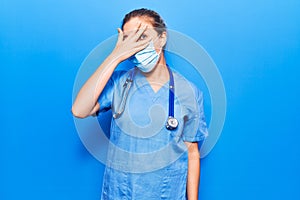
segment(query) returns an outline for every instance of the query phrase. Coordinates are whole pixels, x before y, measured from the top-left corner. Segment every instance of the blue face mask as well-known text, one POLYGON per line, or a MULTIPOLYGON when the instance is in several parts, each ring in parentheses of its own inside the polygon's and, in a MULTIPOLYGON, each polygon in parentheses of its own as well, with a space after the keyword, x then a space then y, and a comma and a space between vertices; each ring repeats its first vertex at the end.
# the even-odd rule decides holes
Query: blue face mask
POLYGON ((136 53, 136 54, 129 58, 130 61, 143 72, 147 73, 148 72, 152 71, 156 65, 160 56, 160 53, 157 53, 154 47, 154 45, 153 41, 151 41, 148 46, 144 49, 136 53))

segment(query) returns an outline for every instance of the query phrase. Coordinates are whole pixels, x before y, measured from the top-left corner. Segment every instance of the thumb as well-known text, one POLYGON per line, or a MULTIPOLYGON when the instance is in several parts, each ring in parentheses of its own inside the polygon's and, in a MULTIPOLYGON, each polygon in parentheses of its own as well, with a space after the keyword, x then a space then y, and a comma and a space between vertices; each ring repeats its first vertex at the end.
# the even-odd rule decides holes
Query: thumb
POLYGON ((123 39, 123 32, 120 28, 116 29, 118 30, 118 41, 122 41, 123 39))

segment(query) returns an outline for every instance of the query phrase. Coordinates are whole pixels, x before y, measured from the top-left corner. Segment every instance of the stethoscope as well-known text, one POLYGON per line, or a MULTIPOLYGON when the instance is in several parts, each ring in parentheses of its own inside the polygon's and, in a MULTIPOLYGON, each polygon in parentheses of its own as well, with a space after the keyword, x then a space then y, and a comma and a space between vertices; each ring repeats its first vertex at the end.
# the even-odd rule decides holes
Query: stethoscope
MULTIPOLYGON (((178 126, 178 121, 174 116, 174 98, 175 90, 174 79, 173 74, 169 66, 167 64, 167 68, 169 73, 170 78, 169 85, 169 113, 167 121, 165 127, 169 130, 173 130, 177 128, 178 126)), ((132 84, 134 76, 135 76, 137 69, 136 67, 135 69, 131 71, 124 84, 123 85, 122 98, 121 102, 119 106, 119 111, 118 111, 113 114, 113 118, 116 119, 120 117, 124 111, 128 94, 132 84)))

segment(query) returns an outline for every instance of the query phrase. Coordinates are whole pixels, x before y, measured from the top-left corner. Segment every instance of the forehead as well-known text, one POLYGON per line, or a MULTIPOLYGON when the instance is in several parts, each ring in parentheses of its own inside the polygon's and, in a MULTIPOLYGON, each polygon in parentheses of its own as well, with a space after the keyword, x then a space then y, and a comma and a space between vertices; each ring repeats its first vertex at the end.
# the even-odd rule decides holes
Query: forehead
POLYGON ((148 31, 150 29, 154 30, 154 27, 152 26, 151 19, 148 17, 134 17, 132 18, 124 24, 123 29, 124 32, 128 32, 133 31, 137 29, 138 29, 139 25, 142 24, 142 25, 144 24, 148 25, 147 26, 148 31))

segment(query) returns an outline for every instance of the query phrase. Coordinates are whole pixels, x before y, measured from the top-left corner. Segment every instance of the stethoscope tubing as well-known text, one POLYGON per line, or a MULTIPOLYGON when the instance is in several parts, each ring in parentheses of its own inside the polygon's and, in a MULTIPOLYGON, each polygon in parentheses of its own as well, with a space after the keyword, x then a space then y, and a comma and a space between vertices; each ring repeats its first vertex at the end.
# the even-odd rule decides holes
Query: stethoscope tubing
MULTIPOLYGON (((168 65, 166 65, 169 73, 170 78, 169 85, 169 102, 168 119, 166 124, 166 128, 169 130, 173 130, 177 128, 178 124, 178 122, 176 118, 174 118, 174 104, 175 88, 174 79, 172 71, 168 65)), ((113 118, 117 119, 118 118, 121 116, 125 109, 127 99, 129 91, 133 82, 134 77, 137 70, 137 68, 135 68, 135 69, 131 71, 129 76, 126 80, 123 86, 122 96, 120 106, 120 107, 116 109, 119 109, 119 111, 114 113, 113 116, 113 118)))

